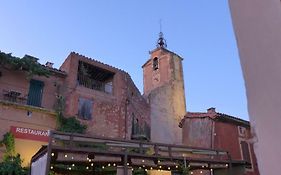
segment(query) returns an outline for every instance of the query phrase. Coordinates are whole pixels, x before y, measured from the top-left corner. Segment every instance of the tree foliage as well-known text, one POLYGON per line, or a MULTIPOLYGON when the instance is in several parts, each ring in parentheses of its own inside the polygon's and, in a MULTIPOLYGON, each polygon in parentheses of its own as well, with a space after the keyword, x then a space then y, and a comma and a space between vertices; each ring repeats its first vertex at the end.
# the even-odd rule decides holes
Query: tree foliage
POLYGON ((27 72, 27 77, 30 78, 34 75, 49 77, 51 75, 50 71, 43 66, 37 62, 37 58, 31 57, 33 56, 26 55, 22 58, 16 57, 11 55, 11 53, 7 54, 3 52, 0 51, 0 67, 3 67, 14 70, 22 70, 27 72))
POLYGON ((78 133, 82 134, 85 133, 86 129, 87 129, 86 125, 81 124, 79 120, 76 119, 76 117, 69 117, 67 118, 62 115, 57 115, 59 123, 58 121, 58 123, 59 125, 57 130, 59 131, 73 133, 78 133))
POLYGON ((0 141, 0 146, 5 146, 6 149, 3 157, 3 161, 0 164, 0 174, 3 175, 14 175, 12 174, 19 175, 25 175, 27 174, 27 170, 23 168, 22 169, 21 163, 22 165, 22 161, 19 154, 15 154, 15 142, 13 134, 11 132, 7 132, 7 133, 3 135, 3 139, 4 140, 0 141))

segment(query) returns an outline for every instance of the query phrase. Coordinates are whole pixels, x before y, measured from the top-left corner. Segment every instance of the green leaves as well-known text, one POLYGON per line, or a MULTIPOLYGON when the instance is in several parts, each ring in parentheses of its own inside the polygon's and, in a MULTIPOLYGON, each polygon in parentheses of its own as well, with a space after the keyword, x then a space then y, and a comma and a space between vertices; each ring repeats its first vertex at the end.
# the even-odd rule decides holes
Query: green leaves
POLYGON ((19 154, 15 154, 15 140, 13 135, 11 132, 7 132, 7 133, 3 135, 3 139, 4 140, 0 141, 0 146, 5 146, 6 150, 3 157, 3 162, 0 163, 0 174, 3 175, 9 175, 13 174, 20 175, 27 175, 27 171, 24 169, 23 169, 21 165, 22 161, 19 154))
POLYGON ((78 133, 82 134, 85 133, 87 127, 85 126, 87 125, 82 125, 79 120, 78 120, 74 117, 64 118, 66 117, 60 116, 60 120, 59 118, 60 123, 58 129, 59 131, 73 133, 78 133))
POLYGON ((14 174, 19 175, 27 175, 27 170, 21 167, 22 160, 21 159, 19 154, 18 154, 14 156, 6 157, 0 164, 0 174, 3 175, 10 175, 14 174))
POLYGON ((87 126, 80 123, 80 121, 75 118, 77 117, 64 117, 63 113, 65 105, 65 100, 64 96, 60 95, 57 95, 57 101, 55 107, 57 115, 57 123, 58 127, 57 130, 59 131, 73 133, 78 133, 82 134, 86 132, 87 126))
POLYGON ((7 157, 10 157, 15 155, 15 142, 13 134, 11 132, 7 132, 7 133, 3 135, 3 140, 1 142, 2 144, 0 145, 4 145, 6 149, 6 151, 4 155, 4 160, 6 156, 7 157))
POLYGON ((0 67, 5 67, 9 69, 16 70, 22 70, 27 72, 27 77, 30 78, 34 75, 49 77, 51 74, 51 72, 43 66, 37 62, 37 58, 35 58, 31 56, 26 55, 22 58, 12 56, 11 53, 7 54, 3 52, 0 51, 0 67))

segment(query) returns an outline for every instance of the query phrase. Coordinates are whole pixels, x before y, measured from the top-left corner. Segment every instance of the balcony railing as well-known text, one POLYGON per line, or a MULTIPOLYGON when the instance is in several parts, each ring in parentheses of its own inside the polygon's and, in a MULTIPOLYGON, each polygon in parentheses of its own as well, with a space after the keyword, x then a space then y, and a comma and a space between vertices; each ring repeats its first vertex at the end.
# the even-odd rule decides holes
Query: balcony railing
POLYGON ((42 101, 41 97, 36 98, 36 96, 32 98, 29 98, 27 93, 26 90, 21 89, 19 90, 12 90, 2 89, 4 90, 0 90, 0 101, 5 102, 12 103, 20 105, 24 105, 38 107, 43 108, 47 110, 54 110, 54 106, 55 104, 50 103, 50 104, 42 106, 42 101))
POLYGON ((112 94, 112 82, 107 82, 107 83, 99 81, 96 80, 84 75, 78 74, 78 84, 87 88, 96 90, 104 92, 110 94, 112 94))
POLYGON ((24 95, 20 92, 12 90, 3 90, 2 93, 2 100, 15 103, 22 104, 27 104, 27 95, 24 95))

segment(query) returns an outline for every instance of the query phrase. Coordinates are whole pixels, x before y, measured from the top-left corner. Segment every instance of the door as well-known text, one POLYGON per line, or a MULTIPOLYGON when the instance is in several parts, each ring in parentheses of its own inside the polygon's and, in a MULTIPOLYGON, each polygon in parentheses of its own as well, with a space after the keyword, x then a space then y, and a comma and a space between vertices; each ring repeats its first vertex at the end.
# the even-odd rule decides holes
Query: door
POLYGON ((44 82, 37 80, 32 80, 34 79, 30 80, 30 84, 28 96, 28 100, 27 104, 29 105, 41 107, 41 104, 43 92, 44 82))

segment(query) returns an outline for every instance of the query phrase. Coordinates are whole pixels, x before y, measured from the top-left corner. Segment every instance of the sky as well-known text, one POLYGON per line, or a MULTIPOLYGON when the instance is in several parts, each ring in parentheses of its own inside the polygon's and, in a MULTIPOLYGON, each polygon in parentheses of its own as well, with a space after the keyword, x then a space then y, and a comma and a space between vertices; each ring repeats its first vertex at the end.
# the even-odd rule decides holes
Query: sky
POLYGON ((149 59, 149 51, 155 49, 160 29, 159 21, 162 21, 162 31, 167 42, 167 48, 184 58, 183 62, 187 111, 198 112, 206 111, 209 107, 215 107, 217 111, 248 120, 247 104, 244 84, 237 47, 227 0, 175 0, 171 1, 165 0, 90 0, 77 1, 71 0, 51 0, 47 1, 29 0, 20 0, 16 1, 0 0, 1 4, 0 17, 0 50, 21 57, 27 54, 37 57, 40 63, 44 64, 48 61, 55 63, 54 67, 59 68, 70 52, 74 51, 86 56, 121 69, 129 73, 140 91, 143 92, 143 79, 141 66, 149 59))

